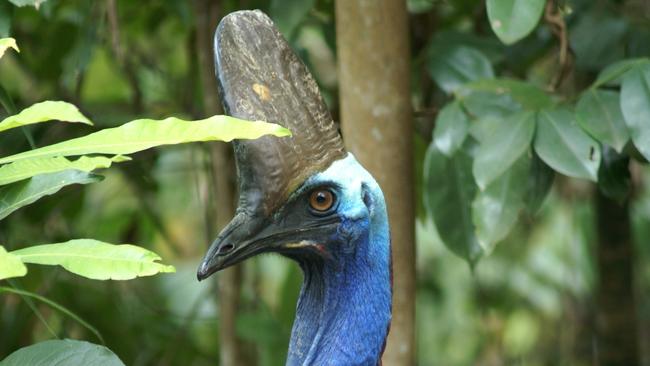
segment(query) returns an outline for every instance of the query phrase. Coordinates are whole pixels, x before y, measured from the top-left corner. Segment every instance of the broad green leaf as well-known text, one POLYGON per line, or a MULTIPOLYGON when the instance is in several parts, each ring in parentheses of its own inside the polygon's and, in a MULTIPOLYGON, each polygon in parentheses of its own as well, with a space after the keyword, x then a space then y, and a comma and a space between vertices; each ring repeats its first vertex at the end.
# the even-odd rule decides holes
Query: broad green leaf
POLYGON ((469 134, 480 144, 493 135, 495 130, 503 123, 503 117, 487 116, 479 119, 474 120, 470 123, 469 134))
POLYGON ((603 146, 602 157, 602 161, 598 173, 598 186, 600 190, 605 196, 622 203, 629 197, 631 186, 631 182, 629 166, 630 157, 626 154, 619 154, 613 149, 607 146, 603 146))
POLYGON ((650 160, 650 63, 644 63, 629 71, 624 77, 621 92, 621 109, 632 140, 634 144, 642 155, 648 160, 650 160))
POLYGON ((549 109, 538 112, 536 137, 534 143, 535 151, 544 162, 557 171, 568 176, 597 181, 597 173, 601 158, 599 144, 585 133, 576 123, 570 110, 563 109, 549 109))
POLYGON ((510 93, 497 93, 486 91, 474 91, 462 97, 462 103, 472 118, 478 119, 491 118, 495 117, 500 118, 508 116, 522 109, 522 105, 516 101, 510 93))
POLYGON ((32 203, 44 196, 54 194, 67 185, 76 184, 87 184, 100 181, 101 177, 93 174, 74 170, 68 170, 60 172, 39 175, 27 180, 0 187, 0 221, 16 210, 32 203))
POLYGON ((0 159, 0 164, 30 158, 57 156, 69 156, 89 154, 130 154, 157 146, 202 141, 230 141, 234 139, 254 139, 268 134, 280 137, 291 135, 290 131, 283 127, 275 124, 257 121, 251 122, 227 116, 214 116, 206 119, 195 121, 187 121, 172 117, 162 120, 141 119, 132 121, 118 127, 106 129, 84 136, 44 147, 28 151, 0 159))
POLYGON ((471 265, 475 264, 482 255, 483 251, 475 235, 475 229, 472 220, 471 206, 477 191, 471 172, 472 159, 464 148, 457 151, 455 155, 450 158, 446 156, 432 143, 428 148, 425 160, 424 187, 426 205, 442 241, 452 252, 468 261, 471 265))
POLYGON ((479 51, 470 47, 459 45, 438 45, 434 44, 428 51, 428 71, 439 87, 443 90, 448 93, 452 92, 461 85, 466 83, 472 81, 494 77, 494 72, 488 58, 479 51))
POLYGON ((445 106, 438 115, 434 132, 434 142, 440 151, 449 156, 453 155, 458 148, 460 148, 467 135, 469 126, 469 122, 468 118, 463 111, 459 102, 455 101, 445 106))
POLYGON ((493 248, 495 244, 505 238, 517 220, 519 213, 524 208, 524 198, 531 159, 525 153, 503 174, 497 179, 492 182, 482 191, 478 193, 472 204, 472 216, 476 231, 477 238, 484 252, 489 253, 493 248))
POLYGON ((93 157, 83 156, 76 160, 72 161, 60 156, 55 157, 39 158, 19 160, 12 163, 0 166, 0 185, 5 185, 38 175, 58 172, 70 169, 88 172, 98 169, 109 168, 112 163, 127 161, 131 158, 119 155, 111 158, 105 157, 93 157))
POLYGON ((4 55, 5 51, 10 48, 14 49, 16 52, 20 52, 19 48, 18 47, 14 38, 0 38, 0 59, 4 55))
POLYGON ((463 85, 455 92, 456 96, 462 100, 466 99, 472 94, 478 92, 488 92, 497 95, 506 95, 511 96, 511 98, 525 109, 536 110, 553 106, 554 102, 549 95, 542 90, 530 83, 511 79, 485 79, 463 85))
POLYGON ((27 274, 27 269, 19 257, 7 252, 3 246, 0 246, 0 280, 8 278, 17 277, 21 277, 27 274))
POLYGON ((25 6, 33 6, 38 9, 40 5, 46 1, 48 0, 8 0, 15 5, 20 7, 25 6))
POLYGON ((524 201, 526 205, 526 209, 529 214, 533 215, 537 213, 541 207, 551 188, 555 177, 555 172, 547 165, 543 162, 535 152, 532 152, 532 157, 524 201))
POLYGON ((625 59, 609 65, 600 72, 596 80, 592 85, 591 88, 597 88, 603 85, 616 85, 620 84, 622 79, 626 72, 634 68, 638 65, 645 63, 650 63, 650 60, 646 58, 637 58, 635 59, 625 59))
POLYGON ((282 34, 288 39, 290 39, 296 28, 302 21, 315 4, 315 0, 271 0, 270 9, 270 16, 282 34))
POLYGON ((503 119, 509 117, 523 109, 522 105, 513 99, 511 93, 497 93, 489 91, 477 90, 479 91, 472 91, 468 94, 462 97, 462 103, 465 108, 472 119, 469 130, 470 135, 480 142, 482 142, 494 133, 493 132, 501 124, 503 119))
POLYGON ((124 363, 111 351, 106 347, 83 341, 66 339, 64 340, 50 340, 38 343, 19 349, 0 362, 0 366, 110 366, 124 366, 124 363))
POLYGON ((593 89, 588 89, 581 97, 576 106, 576 118, 579 125, 593 137, 599 141, 613 147, 620 153, 629 139, 629 135, 620 106, 620 96, 618 92, 593 89))
POLYGON ((546 0, 487 0, 487 12, 491 27, 499 39, 506 44, 512 44, 528 35, 536 26, 543 12, 546 0))
POLYGON ((69 103, 60 101, 44 101, 33 105, 23 110, 18 114, 5 118, 0 124, 0 132, 10 129, 22 126, 55 120, 67 122, 77 122, 92 125, 92 122, 85 117, 75 106, 69 103))
POLYGON ((49 265, 59 265, 71 272, 87 278, 99 280, 128 280, 138 277, 154 275, 158 273, 164 273, 175 272, 174 266, 166 265, 156 262, 162 259, 157 254, 146 249, 133 245, 127 244, 115 245, 91 239, 77 239, 62 243, 39 245, 10 252, 19 257, 25 263, 29 263, 49 265))
POLYGON ((535 112, 519 112, 506 119, 499 119, 491 134, 481 142, 474 161, 472 170, 477 183, 481 189, 485 189, 488 185, 499 177, 513 165, 528 149, 531 143, 535 129, 535 112))

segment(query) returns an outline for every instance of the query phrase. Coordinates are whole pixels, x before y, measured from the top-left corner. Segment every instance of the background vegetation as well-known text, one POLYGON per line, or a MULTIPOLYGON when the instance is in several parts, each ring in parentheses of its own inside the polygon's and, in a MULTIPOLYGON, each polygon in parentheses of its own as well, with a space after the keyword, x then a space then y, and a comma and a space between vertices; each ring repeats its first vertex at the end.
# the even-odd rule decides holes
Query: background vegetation
MULTIPOLYGON (((650 251, 645 241, 650 234, 650 194, 647 189, 650 116, 650 6, 643 0, 489 1, 449 0, 408 0, 409 48, 402 56, 410 62, 410 86, 414 128, 402 131, 413 138, 413 155, 416 228, 416 341, 414 357, 418 365, 650 365, 650 251), (497 4, 518 4, 529 17, 504 18, 497 4)), ((301 277, 296 266, 277 256, 260 257, 210 283, 196 283, 195 272, 199 260, 232 207, 232 166, 226 148, 204 143, 142 152, 102 173, 106 178, 99 184, 69 187, 0 221, 0 242, 9 251, 37 243, 63 242, 72 238, 90 237, 113 243, 137 243, 160 254, 178 272, 126 282, 94 282, 57 269, 31 266, 29 276, 12 281, 12 286, 55 300, 96 328, 108 346, 128 365, 211 365, 221 358, 222 364, 283 365, 301 277)), ((342 118, 337 67, 337 10, 333 1, 246 0, 202 1, 44 1, 37 7, 15 5, 32 1, 0 1, 0 37, 15 37, 22 52, 9 51, 0 61, 0 83, 18 109, 49 99, 71 101, 100 128, 112 127, 140 117, 161 118, 172 115, 196 120, 220 112, 214 93, 210 38, 220 16, 239 9, 259 8, 270 14, 315 75, 336 121, 342 118)), ((54 307, 3 292, 0 296, 0 360, 22 346, 49 339, 72 338, 101 343, 91 331, 54 307)), ((92 126, 44 124, 0 133, 0 157, 42 146, 95 131, 92 126)))

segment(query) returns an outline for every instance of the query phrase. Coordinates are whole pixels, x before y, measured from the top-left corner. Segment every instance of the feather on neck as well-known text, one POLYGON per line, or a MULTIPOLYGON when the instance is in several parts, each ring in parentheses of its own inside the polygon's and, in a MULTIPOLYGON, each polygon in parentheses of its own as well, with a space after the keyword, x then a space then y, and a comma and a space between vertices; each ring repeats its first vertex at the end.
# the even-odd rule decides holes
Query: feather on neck
POLYGON ((304 279, 292 333, 287 365, 378 365, 391 317, 390 242, 387 216, 383 196, 375 181, 351 155, 337 162, 324 172, 309 179, 320 180, 331 180, 344 183, 347 190, 340 209, 346 215, 334 240, 335 245, 329 244, 329 259, 316 260, 312 259, 299 261, 304 274, 304 279))

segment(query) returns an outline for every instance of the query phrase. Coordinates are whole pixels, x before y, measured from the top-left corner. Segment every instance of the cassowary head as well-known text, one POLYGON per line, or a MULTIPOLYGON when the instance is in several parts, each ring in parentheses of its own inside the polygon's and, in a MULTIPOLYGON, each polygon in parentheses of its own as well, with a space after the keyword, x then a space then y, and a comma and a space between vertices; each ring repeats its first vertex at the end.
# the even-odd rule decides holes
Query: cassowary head
POLYGON ((215 35, 215 62, 221 97, 227 114, 249 120, 263 120, 280 123, 292 131, 291 138, 265 137, 253 141, 234 141, 240 196, 238 208, 234 217, 212 244, 198 271, 198 278, 203 279, 217 271, 260 253, 277 252, 296 259, 315 256, 325 258, 337 254, 332 246, 338 243, 341 236, 355 235, 353 227, 344 225, 352 220, 359 226, 364 226, 363 220, 368 221, 372 199, 371 190, 379 190, 371 177, 352 157, 344 162, 347 155, 338 132, 312 76, 266 15, 258 11, 230 13, 220 24, 215 35))

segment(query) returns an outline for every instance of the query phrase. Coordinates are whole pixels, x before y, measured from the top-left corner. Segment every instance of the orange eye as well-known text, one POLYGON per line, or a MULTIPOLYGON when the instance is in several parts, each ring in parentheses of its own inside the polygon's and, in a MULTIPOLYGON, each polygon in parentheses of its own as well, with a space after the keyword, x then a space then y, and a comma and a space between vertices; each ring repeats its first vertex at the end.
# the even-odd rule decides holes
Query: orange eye
POLYGON ((323 213, 330 209, 333 205, 335 200, 332 192, 328 190, 320 189, 312 192, 309 198, 309 203, 312 209, 319 213, 323 213))

